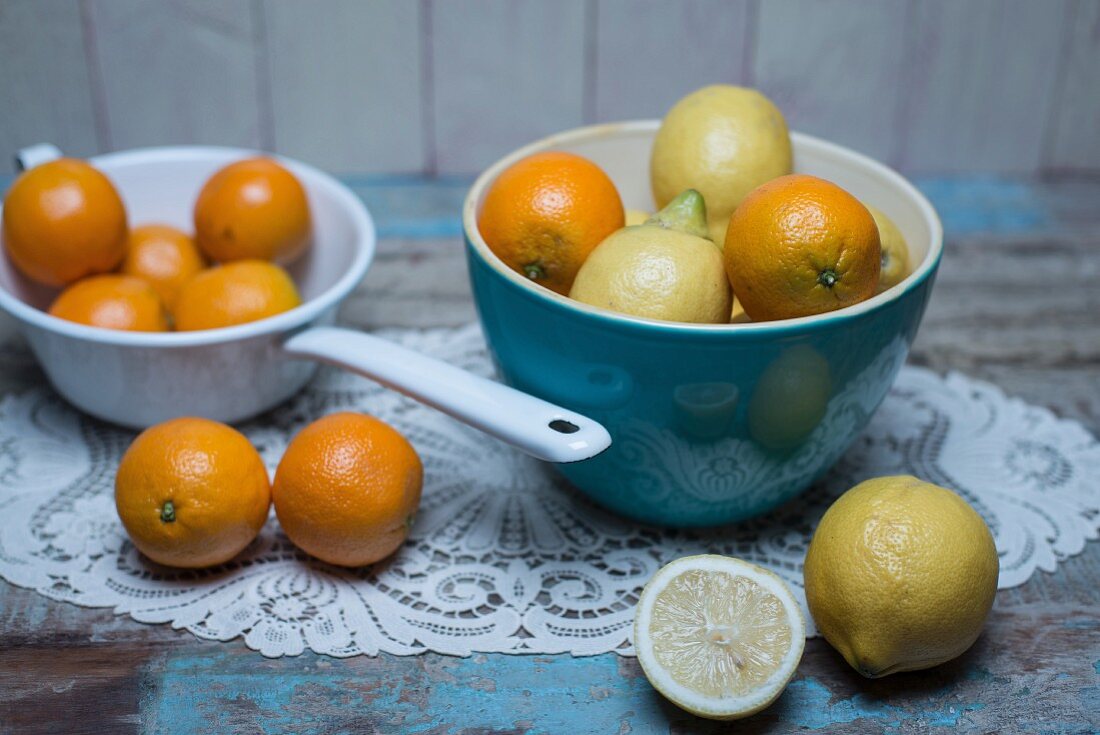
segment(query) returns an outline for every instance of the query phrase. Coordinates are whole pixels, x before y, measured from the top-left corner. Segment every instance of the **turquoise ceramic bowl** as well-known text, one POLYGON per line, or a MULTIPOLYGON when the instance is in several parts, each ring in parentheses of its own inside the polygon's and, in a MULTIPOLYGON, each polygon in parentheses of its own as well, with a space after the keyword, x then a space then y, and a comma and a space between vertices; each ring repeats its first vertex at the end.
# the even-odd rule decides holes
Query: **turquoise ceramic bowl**
POLYGON ((894 171, 858 153, 805 135, 794 133, 795 170, 829 179, 889 215, 905 235, 911 251, 911 275, 896 287, 850 308, 812 317, 756 324, 694 325, 653 321, 599 310, 541 288, 503 265, 491 252, 476 229, 476 214, 486 188, 502 170, 526 155, 543 150, 567 150, 593 159, 613 178, 627 207, 653 211, 648 179, 649 152, 659 121, 642 121, 582 128, 552 136, 512 153, 488 169, 471 188, 463 211, 469 273, 480 319, 500 377, 508 384, 596 419, 609 429, 614 444, 597 458, 556 467, 586 495, 614 511, 644 522, 675 526, 712 526, 760 515, 801 493, 840 458, 886 395, 905 360, 929 298, 942 249, 942 229, 933 207, 912 185, 894 171))

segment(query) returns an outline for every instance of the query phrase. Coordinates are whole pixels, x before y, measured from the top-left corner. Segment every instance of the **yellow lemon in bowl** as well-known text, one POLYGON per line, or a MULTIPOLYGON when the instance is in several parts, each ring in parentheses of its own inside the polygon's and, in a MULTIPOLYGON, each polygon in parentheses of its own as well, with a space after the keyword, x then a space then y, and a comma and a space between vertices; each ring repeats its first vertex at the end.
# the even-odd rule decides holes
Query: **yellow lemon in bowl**
POLYGON ((902 233, 893 221, 884 212, 867 203, 863 204, 872 216, 879 232, 881 253, 881 264, 878 291, 880 293, 901 282, 909 274, 909 252, 907 243, 902 233))
POLYGON ((580 268, 569 295, 573 299, 611 311, 645 318, 690 323, 726 323, 731 315, 732 294, 725 274, 721 252, 707 236, 705 206, 702 196, 693 189, 684 192, 643 224, 623 228, 613 233, 599 244, 580 268))
POLYGON ((663 207, 684 190, 690 188, 698 190, 707 201, 709 233, 712 239, 721 249, 730 216, 744 197, 761 184, 792 171, 792 146, 786 121, 777 106, 757 90, 731 85, 711 85, 692 92, 677 102, 665 116, 653 144, 650 163, 651 188, 658 208, 663 207))
POLYGON ((956 493, 909 475, 869 479, 846 492, 826 511, 812 539, 804 564, 805 593, 811 614, 821 634, 862 675, 874 678, 896 673, 933 667, 963 654, 978 638, 994 600, 999 570, 999 560, 992 535, 981 516, 956 493))

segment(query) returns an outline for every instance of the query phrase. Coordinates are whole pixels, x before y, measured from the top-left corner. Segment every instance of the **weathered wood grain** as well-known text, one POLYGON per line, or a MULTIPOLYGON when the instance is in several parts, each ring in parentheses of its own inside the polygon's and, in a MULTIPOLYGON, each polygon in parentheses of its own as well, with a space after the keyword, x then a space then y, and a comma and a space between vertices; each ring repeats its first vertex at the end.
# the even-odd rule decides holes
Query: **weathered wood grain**
POLYGON ((1047 166, 1055 169, 1094 170, 1100 169, 1100 64, 1100 3, 1089 0, 1076 0, 1070 13, 1068 44, 1064 51, 1066 58, 1052 112, 1050 139, 1046 161, 1047 166))
POLYGON ((1100 312, 1100 289, 1094 287, 1100 275, 1100 257, 1095 239, 1080 240, 1067 236, 1032 239, 1008 236, 999 238, 971 238, 947 245, 932 299, 911 354, 911 361, 941 370, 956 370, 994 382, 1009 394, 1052 408, 1061 415, 1080 421, 1100 435, 1100 327, 1094 315, 1100 312))
POLYGON ((374 329, 386 327, 407 327, 460 326, 476 319, 462 243, 457 240, 397 240, 381 240, 375 261, 363 282, 349 297, 341 309, 341 319, 350 326, 362 329, 374 329))
POLYGON ((915 12, 908 22, 911 33, 906 67, 915 72, 904 77, 904 103, 900 126, 899 165, 911 171, 972 171, 1027 172, 1035 170, 1041 162, 1045 130, 1059 70, 1059 51, 1069 0, 1049 0, 1040 4, 1024 0, 973 0, 961 3, 950 0, 932 0, 912 4, 915 12))
POLYGON ((749 0, 694 0, 673 4, 656 0, 603 0, 595 4, 595 68, 586 71, 593 76, 594 121, 601 122, 645 118, 661 118, 678 99, 699 87, 714 83, 748 84, 754 27, 749 0))
POLYGON ((0 155, 5 158, 22 147, 46 141, 54 143, 67 152, 79 156, 91 155, 99 150, 91 78, 79 4, 68 0, 5 0, 0 6, 0 104, 4 105, 0 118, 0 155))
POLYGON ((142 716, 140 704, 142 691, 143 665, 160 655, 148 650, 135 654, 133 647, 103 646, 65 646, 63 650, 55 642, 39 648, 24 647, 0 649, 0 727, 6 733, 43 733, 85 735, 138 732, 142 716), (34 706, 33 702, 42 702, 46 707, 34 706), (46 660, 51 661, 48 667, 41 664, 46 660))
POLYGON ((881 159, 891 159, 899 132, 899 106, 903 92, 899 83, 906 64, 903 53, 907 6, 898 2, 860 3, 857 10, 847 0, 782 0, 760 4, 752 76, 753 82, 782 109, 790 127, 821 136, 881 159))
POLYGON ((170 3, 151 3, 140 0, 90 0, 88 6, 94 28, 96 57, 103 76, 110 149, 169 144, 200 143, 270 148, 271 141, 261 120, 269 113, 260 97, 257 61, 257 33, 252 4, 246 0, 180 0, 170 3))
POLYGON ((1097 204, 1098 198, 1097 181, 1096 177, 1070 176, 1046 178, 1035 192, 1035 197, 1041 204, 1048 217, 1058 223, 1059 228, 1068 233, 1075 234, 1087 239, 1095 236, 1096 221, 1099 215, 1097 204))
POLYGON ((431 75, 434 115, 434 139, 439 173, 476 173, 510 150, 545 135, 580 125, 584 120, 584 95, 586 14, 583 0, 559 0, 553 3, 517 3, 498 0, 435 1, 431 3, 432 62, 431 75))
POLYGON ((422 66, 421 5, 401 0, 365 3, 355 0, 328 0, 320 10, 315 4, 267 0, 263 4, 266 29, 266 62, 270 69, 274 137, 276 150, 335 172, 419 172, 427 167, 421 86, 422 66))
MULTIPOLYGON (((336 660, 307 653, 293 659, 265 660, 241 645, 167 639, 156 643, 114 641, 110 644, 71 644, 58 656, 51 642, 0 649, 0 724, 23 733, 67 732, 222 733, 226 732, 363 733, 421 732, 444 733, 592 733, 635 732, 728 733, 730 725, 697 719, 666 702, 648 685, 636 661, 611 655, 597 657, 477 655, 467 659, 430 655, 406 658, 387 655, 336 660), (45 701, 55 715, 68 714, 64 724, 42 715, 45 701)), ((796 677, 775 706, 737 725, 738 733, 817 731, 861 733, 889 728, 905 732, 1089 732, 1097 723, 1095 640, 1100 624, 1090 607, 1045 603, 995 608, 983 636, 964 657, 936 669, 869 681, 857 675, 823 640, 810 641, 796 677)))

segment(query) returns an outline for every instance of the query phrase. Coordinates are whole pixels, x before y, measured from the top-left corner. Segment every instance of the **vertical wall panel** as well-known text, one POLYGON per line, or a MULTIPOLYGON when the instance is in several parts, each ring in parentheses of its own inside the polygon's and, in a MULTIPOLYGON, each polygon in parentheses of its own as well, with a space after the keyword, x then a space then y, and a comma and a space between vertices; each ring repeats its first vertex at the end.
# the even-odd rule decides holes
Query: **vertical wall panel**
POLYGON ((0 160, 10 160, 10 156, 17 148, 44 141, 55 143, 68 153, 84 157, 97 152, 98 148, 90 77, 86 65, 86 53, 79 5, 71 0, 2 0, 0 6, 0 160))
POLYGON ((749 0, 691 0, 675 3, 659 0, 598 0, 596 7, 596 68, 585 73, 595 73, 595 120, 600 121, 661 117, 676 100, 693 90, 712 83, 747 84, 747 55, 751 41, 749 0))
POLYGON ((418 172, 425 167, 421 78, 420 4, 403 0, 364 2, 357 0, 325 0, 322 13, 314 3, 265 0, 265 12, 276 147, 281 152, 338 172, 418 172))
POLYGON ((757 85, 781 105, 793 127, 828 137, 913 171, 1030 173, 1044 168, 1100 171, 1100 3, 1095 0, 683 0, 322 0, 0 0, 0 154, 48 138, 76 155, 140 145, 195 142, 271 147, 339 172, 472 173, 517 144, 588 121, 660 116, 677 97, 704 84, 722 81, 757 85))
POLYGON ((557 0, 551 3, 513 2, 506 0, 440 0, 432 3, 432 76, 435 117, 434 123, 438 168, 441 173, 473 173, 513 148, 541 136, 582 124, 584 116, 585 4, 582 0, 557 0))
POLYGON ((769 0, 760 4, 754 59, 754 83, 783 110, 791 127, 849 146, 880 159, 889 159, 895 149, 905 26, 906 5, 899 0, 864 2, 857 0, 769 0))
POLYGON ((1063 78, 1051 123, 1053 127, 1048 165, 1057 168, 1100 170, 1100 4, 1094 0, 1079 0, 1073 8, 1072 23, 1063 78))
POLYGON ((968 0, 929 0, 915 4, 913 57, 908 61, 923 72, 906 91, 905 134, 900 162, 906 169, 922 171, 959 171, 1032 172, 1039 166, 1059 67, 1066 0, 968 0))
POLYGON ((262 133, 262 116, 266 114, 258 95, 256 36, 251 3, 246 0, 176 0, 172 2, 145 2, 141 0, 92 0, 90 7, 96 33, 96 47, 103 76, 111 143, 115 149, 170 143, 201 143, 252 146, 270 145, 262 133))

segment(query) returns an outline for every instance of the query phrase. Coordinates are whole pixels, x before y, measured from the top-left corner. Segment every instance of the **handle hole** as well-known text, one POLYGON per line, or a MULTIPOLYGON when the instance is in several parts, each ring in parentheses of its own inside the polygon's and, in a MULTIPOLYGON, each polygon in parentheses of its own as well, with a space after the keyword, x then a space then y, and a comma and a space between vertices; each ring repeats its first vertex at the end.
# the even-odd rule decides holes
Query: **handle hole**
POLYGON ((564 434, 572 434, 579 431, 579 427, 571 422, 561 419, 556 419, 549 422, 548 426, 555 431, 564 434))

